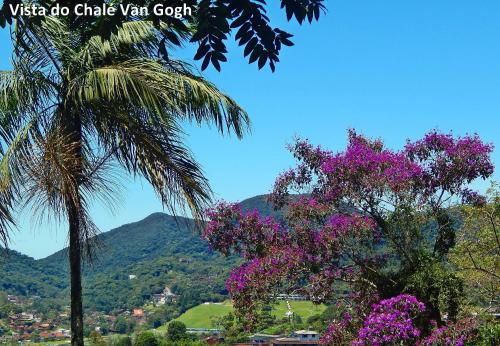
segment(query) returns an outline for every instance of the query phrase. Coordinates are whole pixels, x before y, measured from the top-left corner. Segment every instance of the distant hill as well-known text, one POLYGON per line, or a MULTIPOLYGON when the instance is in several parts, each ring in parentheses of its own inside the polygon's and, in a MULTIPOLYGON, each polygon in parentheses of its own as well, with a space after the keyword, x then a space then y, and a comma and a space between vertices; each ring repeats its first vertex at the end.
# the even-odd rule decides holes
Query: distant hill
MULTIPOLYGON (((86 308, 93 310, 108 311, 142 305, 150 299, 151 295, 162 291, 167 284, 174 293, 180 295, 179 304, 183 310, 205 301, 223 300, 227 295, 224 284, 229 272, 238 262, 237 258, 225 258, 210 250, 207 243, 201 239, 191 219, 173 216, 163 213, 155 213, 140 221, 122 226, 97 236, 97 240, 100 245, 95 254, 95 262, 84 265, 84 300, 86 308), (136 279, 130 279, 128 275, 134 275, 136 279)), ((0 289, 14 294, 27 295, 38 295, 44 297, 57 297, 67 301, 69 296, 68 287, 69 286, 67 248, 40 260, 36 260, 18 253, 10 251, 11 256, 0 258, 0 289)), ((274 212, 265 195, 260 195, 241 202, 243 210, 257 209, 264 215, 272 214, 278 216, 280 212, 274 212)))
POLYGON ((246 199, 240 203, 240 205, 243 211, 249 211, 258 210, 261 215, 272 216, 276 218, 283 218, 283 210, 274 210, 273 205, 267 201, 268 195, 259 195, 254 197, 246 199))
MULTIPOLYGON (((166 254, 181 256, 186 253, 196 257, 204 257, 213 255, 195 228, 192 218, 176 217, 163 213, 154 213, 140 221, 124 225, 110 231, 97 236, 100 247, 96 251, 96 260, 91 266, 86 266, 85 271, 89 273, 100 271, 114 270, 118 266, 135 264, 139 261, 145 261, 158 258, 166 254)), ((261 195, 244 200, 240 204, 243 210, 257 210, 264 215, 281 215, 274 211, 266 199, 267 195, 261 195)), ((67 257, 67 249, 63 249, 39 261, 45 266, 62 265, 66 271, 65 261, 67 257)))
POLYGON ((50 270, 46 270, 41 263, 32 258, 15 251, 0 248, 0 290, 5 291, 9 293, 23 295, 55 296, 60 290, 65 288, 67 284, 63 280, 61 271, 57 272, 50 270))

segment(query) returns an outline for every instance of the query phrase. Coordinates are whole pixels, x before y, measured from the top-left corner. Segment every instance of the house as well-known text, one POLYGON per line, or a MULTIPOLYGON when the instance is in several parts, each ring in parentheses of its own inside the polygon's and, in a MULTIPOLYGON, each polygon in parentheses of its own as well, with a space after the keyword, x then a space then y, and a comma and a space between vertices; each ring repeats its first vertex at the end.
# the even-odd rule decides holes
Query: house
POLYGON ((134 307, 132 316, 136 318, 140 318, 144 317, 144 310, 139 308, 135 308, 134 307))
POLYGON ((20 302, 20 298, 16 296, 12 295, 8 295, 7 298, 8 302, 18 305, 17 304, 21 303, 20 302))
POLYGON ((306 346, 319 345, 319 333, 314 331, 306 330, 300 330, 293 333, 288 337, 283 337, 277 338, 272 341, 271 345, 276 346, 306 346))
POLYGON ((54 334, 56 337, 69 338, 71 337, 71 331, 66 329, 58 329, 54 334))
POLYGON ((256 334, 249 336, 249 343, 239 343, 235 345, 239 346, 293 346, 310 346, 319 345, 319 333, 314 331, 306 330, 301 330, 293 332, 290 336, 275 335, 263 334, 256 334))
POLYGON ((315 331, 307 330, 301 330, 294 332, 292 335, 301 339, 302 340, 310 340, 314 341, 319 340, 319 333, 315 331))
POLYGON ((63 332, 59 331, 55 331, 57 332, 52 333, 52 337, 58 339, 62 339, 66 337, 66 336, 63 332))
POLYGON ((31 322, 35 319, 34 314, 30 313, 22 312, 18 319, 23 322, 31 322))
POLYGON ((26 332, 20 336, 20 340, 24 340, 26 341, 30 340, 32 336, 31 335, 31 334, 26 332))
POLYGON ((132 280, 137 278, 137 276, 133 274, 130 274, 129 276, 129 280, 132 280))
POLYGON ((41 331, 39 335, 41 339, 47 339, 51 337, 51 333, 44 331, 42 333, 41 331))
POLYGON ((152 300, 153 304, 158 305, 156 306, 164 305, 167 303, 175 302, 176 301, 178 296, 172 292, 168 286, 166 286, 162 292, 158 294, 153 294, 152 296, 152 300))
POLYGON ((163 305, 164 305, 166 301, 165 302, 165 298, 164 294, 160 293, 161 294, 153 294, 152 296, 152 300, 153 304, 158 305, 156 306, 163 305))
POLYGON ((251 343, 251 344, 255 344, 262 345, 270 344, 270 342, 282 336, 282 335, 259 334, 255 334, 248 337, 251 343))
POLYGON ((214 328, 186 328, 186 332, 188 333, 197 334, 208 334, 220 336, 222 332, 222 330, 214 328))
POLYGON ((292 337, 285 337, 283 338, 279 338, 272 341, 271 345, 274 346, 319 346, 319 340, 315 341, 300 340, 300 338, 292 337))
POLYGON ((133 317, 137 324, 141 325, 146 323, 146 318, 144 310, 140 308, 134 308, 132 313, 132 317, 133 317))
POLYGON ((48 323, 43 323, 39 325, 39 329, 43 330, 47 330, 51 329, 51 325, 48 323))

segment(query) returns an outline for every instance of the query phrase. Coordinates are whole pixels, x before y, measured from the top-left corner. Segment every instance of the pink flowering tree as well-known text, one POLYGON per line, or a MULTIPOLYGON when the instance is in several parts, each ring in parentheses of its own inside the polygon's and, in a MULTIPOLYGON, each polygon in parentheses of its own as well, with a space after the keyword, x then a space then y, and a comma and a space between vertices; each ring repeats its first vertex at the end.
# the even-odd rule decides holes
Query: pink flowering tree
POLYGON ((289 148, 298 162, 297 167, 279 175, 269 199, 276 208, 286 211, 282 220, 260 215, 257 211, 243 212, 237 204, 220 203, 208 212, 209 222, 203 234, 213 248, 227 255, 237 253, 243 257, 245 263, 232 271, 227 287, 234 301, 237 312, 248 324, 252 323, 261 303, 271 301, 279 293, 300 293, 319 303, 338 299, 343 288, 347 286, 352 293, 359 293, 365 300, 356 311, 361 321, 371 314, 359 308, 375 302, 375 298, 389 299, 405 292, 413 295, 427 307, 422 313, 429 320, 441 321, 441 314, 446 311, 452 319, 456 314, 461 283, 446 267, 446 254, 453 245, 457 220, 453 213, 454 207, 464 204, 482 204, 484 199, 469 188, 469 183, 478 178, 486 179, 492 175, 493 167, 490 157, 493 148, 476 136, 456 137, 431 131, 423 139, 408 143, 402 150, 396 151, 386 148, 381 140, 370 140, 350 130, 348 147, 342 152, 334 153, 312 145, 305 140, 298 140, 289 148))

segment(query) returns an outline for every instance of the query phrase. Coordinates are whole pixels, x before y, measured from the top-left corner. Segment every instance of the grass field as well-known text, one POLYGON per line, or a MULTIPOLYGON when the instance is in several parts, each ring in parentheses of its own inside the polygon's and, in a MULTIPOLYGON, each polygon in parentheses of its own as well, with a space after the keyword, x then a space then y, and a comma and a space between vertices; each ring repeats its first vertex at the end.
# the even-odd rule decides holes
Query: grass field
MULTIPOLYGON (((232 302, 228 300, 222 303, 207 303, 199 305, 187 311, 178 318, 176 320, 183 322, 189 328, 213 328, 212 321, 215 318, 223 316, 233 311, 232 302)), ((313 315, 321 313, 326 307, 322 305, 317 306, 308 301, 292 301, 290 303, 293 312, 299 315, 304 320, 313 315)), ((287 311, 286 302, 281 301, 274 307, 273 314, 278 318, 284 318, 287 311)), ((165 330, 166 328, 166 324, 158 329, 165 330)))

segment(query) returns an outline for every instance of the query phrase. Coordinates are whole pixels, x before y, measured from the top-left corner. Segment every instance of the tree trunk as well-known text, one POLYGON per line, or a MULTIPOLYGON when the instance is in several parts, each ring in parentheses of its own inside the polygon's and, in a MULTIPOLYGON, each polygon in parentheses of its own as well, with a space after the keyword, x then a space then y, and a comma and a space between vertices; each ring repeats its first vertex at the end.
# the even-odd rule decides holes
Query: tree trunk
POLYGON ((69 253, 70 266, 71 284, 71 344, 74 346, 84 346, 83 329, 83 318, 81 272, 81 250, 80 229, 78 211, 78 207, 74 205, 70 205, 68 214, 69 224, 69 236, 70 240, 69 253))
POLYGON ((82 179, 83 170, 82 161, 82 134, 81 121, 78 115, 71 115, 69 106, 60 113, 66 114, 64 121, 64 129, 63 133, 68 136, 69 143, 73 145, 70 165, 72 169, 71 176, 68 182, 68 188, 69 193, 66 197, 66 203, 68 215, 69 229, 69 255, 70 265, 71 287, 71 342, 72 346, 84 346, 83 327, 82 281, 82 243, 81 234, 82 230, 81 217, 81 204, 80 187, 82 179))

